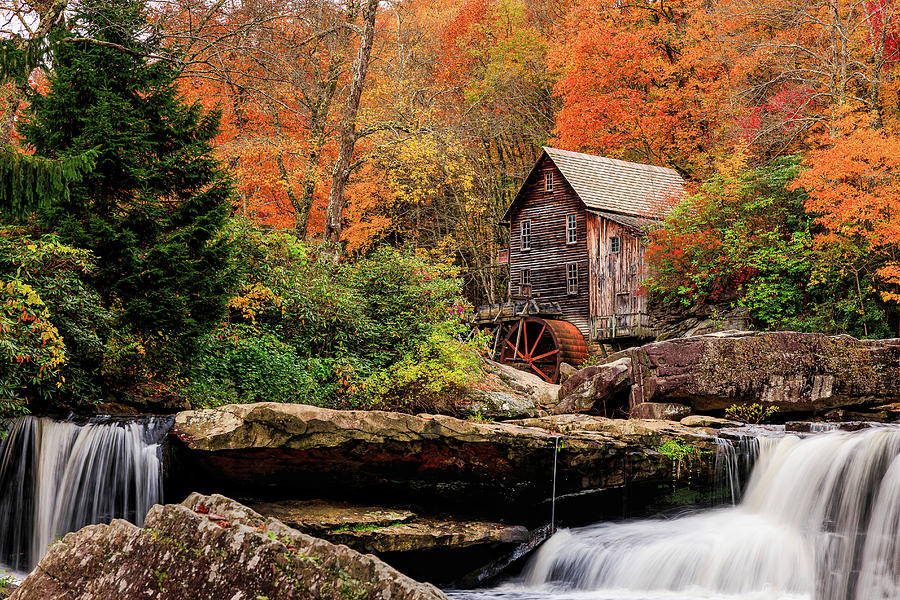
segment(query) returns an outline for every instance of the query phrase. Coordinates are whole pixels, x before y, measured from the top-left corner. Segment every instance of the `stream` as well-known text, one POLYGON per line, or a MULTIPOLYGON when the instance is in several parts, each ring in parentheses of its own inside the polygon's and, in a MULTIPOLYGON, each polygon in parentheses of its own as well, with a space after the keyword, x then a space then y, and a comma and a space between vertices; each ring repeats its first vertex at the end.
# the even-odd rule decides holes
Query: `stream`
MULTIPOLYGON (((447 592, 453 600, 891 600, 900 599, 900 429, 885 427, 850 433, 836 431, 801 437, 793 435, 758 438, 758 455, 742 497, 737 504, 685 512, 675 517, 599 523, 585 527, 560 530, 539 548, 520 577, 491 589, 447 592)), ((736 478, 732 472, 726 478, 733 483, 736 478)), ((738 460, 725 461, 737 468, 738 460)))

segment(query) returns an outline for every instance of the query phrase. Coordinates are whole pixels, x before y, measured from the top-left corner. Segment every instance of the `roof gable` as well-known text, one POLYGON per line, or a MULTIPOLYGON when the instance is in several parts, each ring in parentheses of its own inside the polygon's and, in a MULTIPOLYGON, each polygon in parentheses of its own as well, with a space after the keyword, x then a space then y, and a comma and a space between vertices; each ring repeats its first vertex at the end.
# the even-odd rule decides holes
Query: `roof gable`
POLYGON ((545 147, 504 216, 504 222, 509 219, 525 188, 544 156, 549 158, 588 209, 660 220, 675 201, 685 194, 684 179, 672 169, 545 147))

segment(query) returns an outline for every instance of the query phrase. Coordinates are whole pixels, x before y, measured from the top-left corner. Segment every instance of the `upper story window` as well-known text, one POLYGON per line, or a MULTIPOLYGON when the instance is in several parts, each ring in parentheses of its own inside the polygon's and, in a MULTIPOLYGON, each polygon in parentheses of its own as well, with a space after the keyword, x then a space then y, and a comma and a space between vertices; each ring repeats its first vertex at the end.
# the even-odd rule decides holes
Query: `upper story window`
POLYGON ((577 218, 576 214, 567 214, 566 231, 566 236, 567 244, 575 244, 577 240, 577 218))
POLYGON ((520 281, 521 285, 526 286, 531 284, 530 269, 523 269, 521 272, 520 281))
POLYGON ((545 192, 553 192, 553 184, 554 186, 553 173, 549 172, 545 174, 545 192))
POLYGON ((525 220, 521 222, 521 250, 531 250, 531 224, 530 220, 525 220))
POLYGON ((610 238, 610 253, 618 253, 620 250, 620 238, 617 236, 610 238))
POLYGON ((566 270, 567 292, 570 295, 577 295, 578 291, 578 267, 577 263, 566 263, 566 270))

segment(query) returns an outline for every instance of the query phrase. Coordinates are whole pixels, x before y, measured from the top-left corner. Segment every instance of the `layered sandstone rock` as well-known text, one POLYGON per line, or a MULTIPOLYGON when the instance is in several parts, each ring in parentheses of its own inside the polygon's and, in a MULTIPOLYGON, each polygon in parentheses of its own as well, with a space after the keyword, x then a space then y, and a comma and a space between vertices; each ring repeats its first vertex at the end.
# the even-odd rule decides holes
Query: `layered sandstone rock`
POLYGON ((302 501, 288 500, 256 504, 252 506, 261 514, 275 518, 300 531, 338 543, 344 544, 358 551, 379 554, 404 552, 418 552, 437 549, 456 550, 479 546, 514 545, 529 540, 530 532, 525 527, 492 522, 459 520, 444 517, 422 516, 408 510, 373 506, 361 506, 343 502, 318 500, 302 501))
POLYGON ((837 407, 891 403, 900 400, 900 340, 858 340, 853 337, 791 332, 739 332, 733 331, 652 343, 618 353, 608 361, 572 376, 560 390, 560 408, 572 411, 598 411, 601 404, 610 400, 619 390, 609 387, 608 380, 627 381, 630 410, 646 402, 688 405, 696 411, 722 410, 736 403, 754 402, 777 406, 783 412, 820 413, 837 407), (624 360, 631 366, 626 376, 620 372, 624 360))
POLYGON ((557 496, 621 489, 624 484, 668 480, 670 463, 654 448, 677 437, 713 450, 715 441, 705 432, 673 423, 635 425, 628 421, 569 415, 493 423, 480 423, 439 415, 414 415, 375 411, 338 411, 302 405, 263 403, 187 412, 177 415, 170 447, 169 489, 187 488, 223 491, 237 497, 309 498, 326 497, 365 502, 415 505, 435 511, 443 510, 463 518, 485 518, 530 526, 549 509, 555 458, 557 465, 557 496))

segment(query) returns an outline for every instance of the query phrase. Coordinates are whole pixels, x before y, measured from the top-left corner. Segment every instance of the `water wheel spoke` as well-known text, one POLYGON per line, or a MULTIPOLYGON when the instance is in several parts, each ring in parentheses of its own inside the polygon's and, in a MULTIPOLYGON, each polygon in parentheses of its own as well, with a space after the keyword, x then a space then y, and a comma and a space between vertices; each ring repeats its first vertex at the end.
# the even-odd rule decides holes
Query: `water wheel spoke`
POLYGON ((545 332, 547 327, 546 323, 544 323, 543 326, 534 343, 534 345, 528 352, 529 355, 533 355, 537 348, 539 344, 541 339, 545 332))
POLYGON ((509 340, 506 340, 506 343, 509 347, 513 349, 514 353, 512 358, 515 359, 515 355, 517 354, 524 360, 528 360, 526 356, 521 353, 509 340))
POLYGON ((524 347, 527 355, 528 353, 528 348, 528 338, 526 322, 524 319, 520 323, 520 327, 522 331, 524 338, 524 347))
POLYGON ((558 353, 560 349, 555 349, 553 350, 538 356, 532 357, 532 361, 536 361, 541 359, 558 353))
POLYGON ((538 374, 546 381, 550 383, 552 383, 552 378, 547 376, 537 365, 532 362, 533 363, 530 363, 531 368, 538 374))

